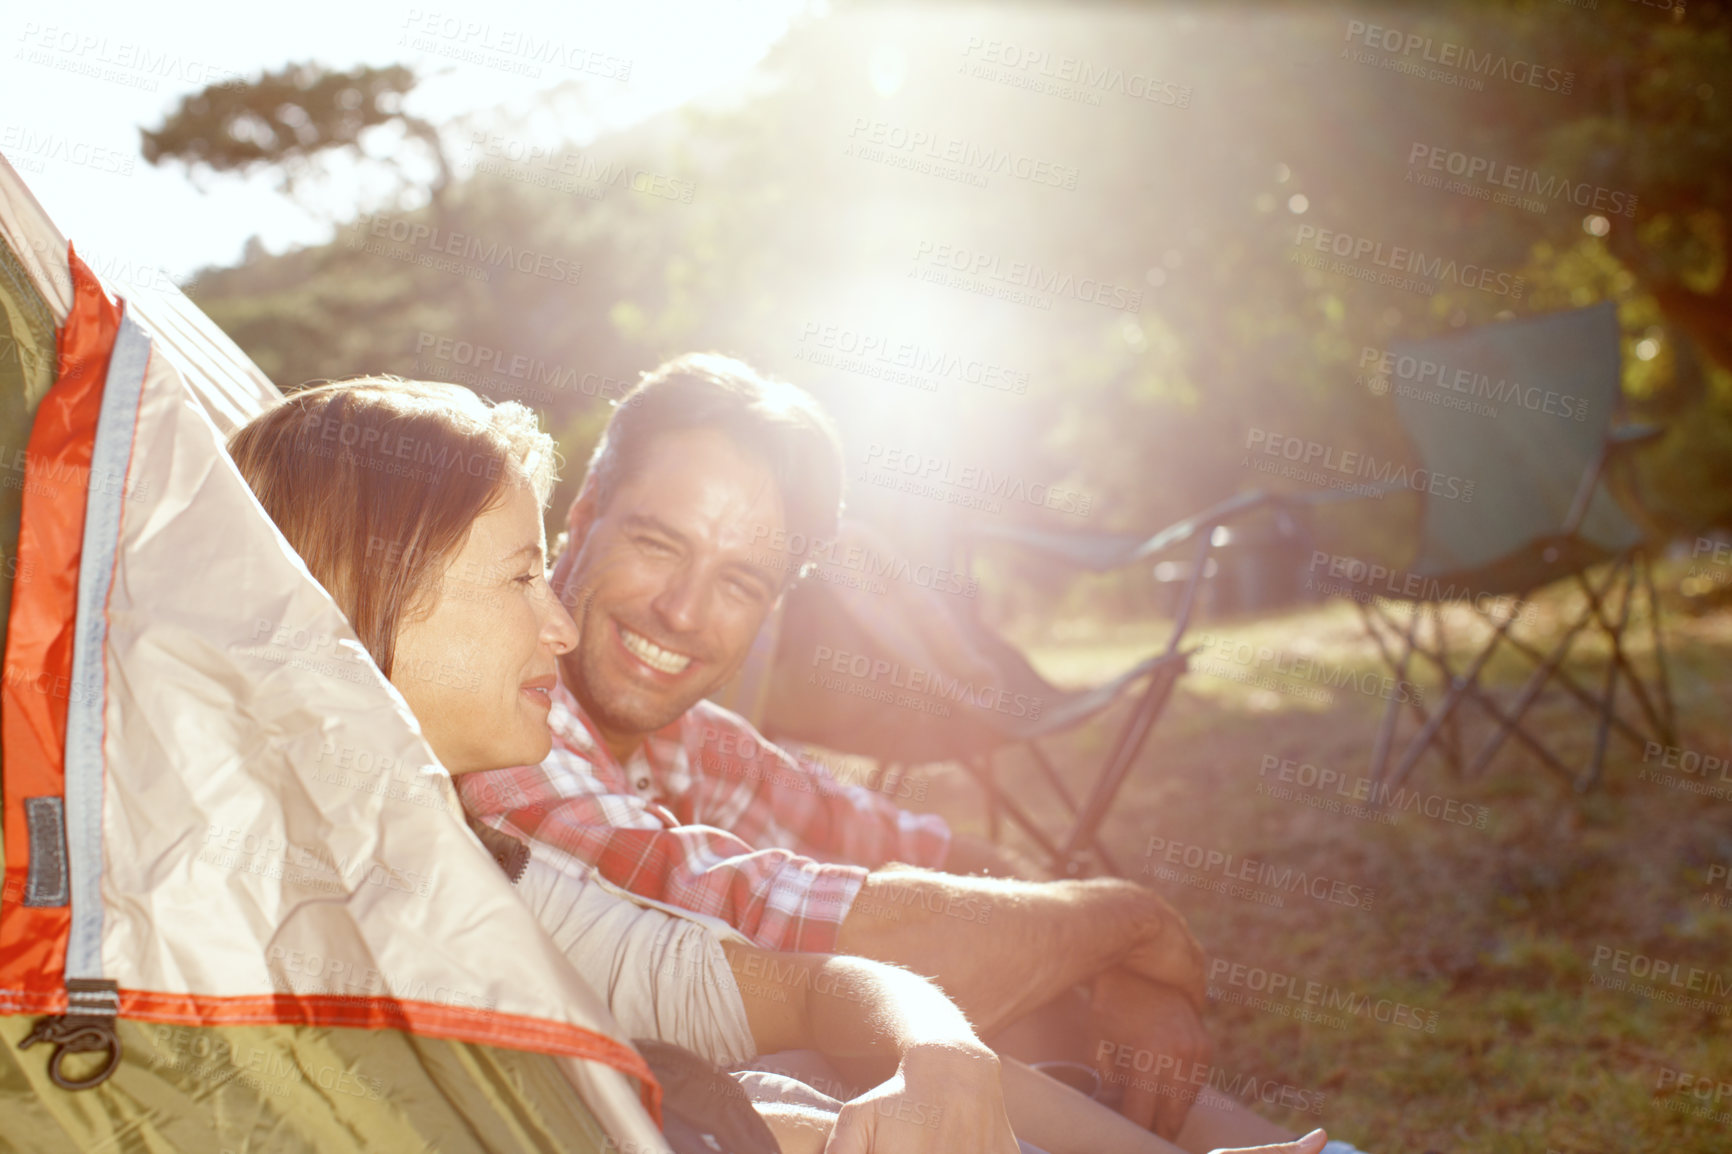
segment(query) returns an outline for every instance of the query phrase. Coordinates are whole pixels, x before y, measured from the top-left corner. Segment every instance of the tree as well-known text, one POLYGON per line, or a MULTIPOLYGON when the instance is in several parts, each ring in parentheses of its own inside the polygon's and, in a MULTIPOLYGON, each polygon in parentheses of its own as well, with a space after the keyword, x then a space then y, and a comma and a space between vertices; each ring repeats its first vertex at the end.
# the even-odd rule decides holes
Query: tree
POLYGON ((410 68, 398 64, 381 68, 362 66, 336 73, 314 63, 292 64, 245 84, 214 84, 184 98, 159 129, 141 131, 143 156, 154 166, 177 160, 191 170, 247 174, 264 167, 277 169, 285 192, 293 194, 298 181, 322 171, 321 158, 343 150, 360 157, 367 155, 361 138, 370 130, 394 124, 426 150, 437 172, 428 188, 436 213, 445 213, 444 197, 452 179, 452 168, 435 125, 404 111, 404 101, 419 80, 410 68))

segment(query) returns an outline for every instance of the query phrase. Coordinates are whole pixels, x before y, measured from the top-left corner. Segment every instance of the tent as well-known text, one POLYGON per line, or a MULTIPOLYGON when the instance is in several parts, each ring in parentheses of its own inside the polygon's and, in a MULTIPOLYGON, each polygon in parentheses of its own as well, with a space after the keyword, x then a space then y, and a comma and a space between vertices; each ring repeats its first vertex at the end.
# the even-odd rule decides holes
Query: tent
POLYGON ((182 295, 142 290, 116 301, 60 235, 10 166, 0 159, 0 452, 0 551, 8 600, 0 721, 5 878, 0 910, 0 1145, 30 1150, 598 1150, 666 1152, 656 1125, 660 1088, 594 992, 573 971, 464 822, 455 792, 400 696, 371 661, 341 613, 267 518, 222 448, 223 434, 274 400, 271 383, 182 295))

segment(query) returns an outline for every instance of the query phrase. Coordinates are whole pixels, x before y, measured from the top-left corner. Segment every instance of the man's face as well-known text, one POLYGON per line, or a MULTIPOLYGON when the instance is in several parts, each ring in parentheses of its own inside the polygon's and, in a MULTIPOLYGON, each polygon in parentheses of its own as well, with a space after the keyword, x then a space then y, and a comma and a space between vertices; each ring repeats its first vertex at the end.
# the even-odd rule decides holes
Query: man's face
POLYGON ((618 488, 605 510, 594 509, 592 493, 580 501, 569 541, 555 568, 554 584, 579 625, 581 640, 561 661, 565 681, 610 745, 627 746, 669 723, 737 672, 781 589, 781 570, 754 562, 768 558, 767 545, 785 526, 781 497, 767 468, 741 452, 723 433, 685 429, 654 440, 637 475, 618 488))

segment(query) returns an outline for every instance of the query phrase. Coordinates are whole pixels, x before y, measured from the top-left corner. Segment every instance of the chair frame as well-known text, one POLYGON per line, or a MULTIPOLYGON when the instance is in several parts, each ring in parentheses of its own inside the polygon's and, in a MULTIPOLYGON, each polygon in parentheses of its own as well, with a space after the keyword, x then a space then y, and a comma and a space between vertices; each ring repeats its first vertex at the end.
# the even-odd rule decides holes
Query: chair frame
MULTIPOLYGON (((1125 876, 1102 843, 1100 829, 1187 666, 1190 652, 1180 646, 1194 616, 1214 545, 1215 529, 1280 501, 1275 495, 1252 491, 1229 499, 1162 530, 1130 551, 1130 560, 1111 567, 1150 563, 1188 543, 1192 562, 1165 647, 1136 668, 1114 701, 1130 700, 1130 710, 1115 734, 1110 751, 1084 797, 1073 795, 1039 742, 1048 735, 1007 742, 996 750, 967 759, 962 765, 985 794, 989 838, 999 842, 1007 818, 1041 850, 1055 876, 1076 877, 1094 873, 1089 857, 1114 876, 1125 876), (1040 772, 1062 802, 1070 828, 1055 838, 999 785, 997 760, 1008 748, 1025 747, 1040 772)), ((972 573, 975 559, 974 538, 962 538, 963 570, 972 573)), ((879 787, 892 785, 904 766, 885 765, 879 787)), ((1099 713, 1075 720, 1063 733, 1093 720, 1099 713)))
MULTIPOLYGON (((1451 665, 1442 603, 1417 601, 1404 631, 1380 604, 1356 600, 1362 622, 1383 660, 1398 679, 1406 679, 1416 653, 1440 673, 1447 690, 1433 710, 1410 698, 1406 703, 1420 726, 1393 766, 1391 762, 1402 704, 1392 699, 1380 724, 1370 763, 1370 777, 1384 790, 1401 787, 1427 752, 1440 752, 1456 777, 1480 776, 1508 739, 1515 738, 1579 794, 1592 789, 1602 778, 1606 750, 1612 730, 1640 747, 1657 736, 1663 744, 1675 744, 1677 725, 1660 625, 1660 607, 1647 551, 1640 544, 1610 557, 1598 589, 1588 577, 1593 565, 1567 575, 1586 598, 1586 607, 1547 653, 1513 631, 1520 611, 1503 618, 1469 601, 1475 613, 1492 627, 1492 635, 1466 665, 1451 665), (1522 724, 1525 716, 1548 684, 1554 683, 1599 719, 1588 764, 1579 772, 1571 770, 1522 724), (1592 625, 1608 637, 1612 649, 1598 695, 1585 688, 1562 666, 1577 638, 1592 625), (1535 666, 1507 711, 1499 707, 1482 683, 1482 672, 1505 642, 1535 666), (1625 636, 1638 593, 1645 598, 1656 668, 1653 700, 1625 649, 1625 636), (1465 765, 1459 712, 1470 702, 1497 727, 1465 765), (1621 676, 1649 728, 1643 733, 1618 713, 1616 698, 1621 676), (1430 609, 1433 639, 1429 645, 1419 637, 1423 609, 1430 609), (1616 621, 1611 620, 1611 602, 1617 597, 1616 621)), ((1655 438, 1660 430, 1643 427, 1613 431, 1583 474, 1557 541, 1573 539, 1602 480, 1625 458, 1620 450, 1655 438)), ((1516 604, 1529 604, 1538 586, 1521 590, 1516 604)))

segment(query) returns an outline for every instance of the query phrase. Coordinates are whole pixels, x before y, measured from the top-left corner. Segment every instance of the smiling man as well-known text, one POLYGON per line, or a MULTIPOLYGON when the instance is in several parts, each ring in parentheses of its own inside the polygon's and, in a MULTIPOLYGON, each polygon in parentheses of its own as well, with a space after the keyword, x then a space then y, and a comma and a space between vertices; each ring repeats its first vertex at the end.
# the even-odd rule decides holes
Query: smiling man
POLYGON ((845 785, 767 742, 744 720, 704 699, 741 668, 760 627, 797 576, 772 565, 753 542, 784 532, 824 540, 836 536, 843 486, 842 458, 835 430, 808 395, 723 356, 689 355, 660 366, 618 404, 573 505, 553 581, 580 628, 580 643, 564 657, 550 716, 556 748, 542 765, 463 776, 458 786, 470 814, 565 864, 583 863, 638 895, 723 919, 761 946, 778 950, 852 954, 893 962, 935 978, 986 1035, 1086 984, 1090 1052, 1102 1073, 1124 1087, 1124 1114, 1191 1150, 1285 1140, 1285 1131, 1208 1093, 1195 1102, 1211 1049, 1198 1017, 1204 1003, 1203 955, 1181 916, 1150 890, 1116 878, 1045 882, 962 875, 1003 862, 986 844, 954 835, 939 817, 900 810, 878 794, 845 785), (1139 1077, 1124 1077, 1127 1054, 1139 1077))

